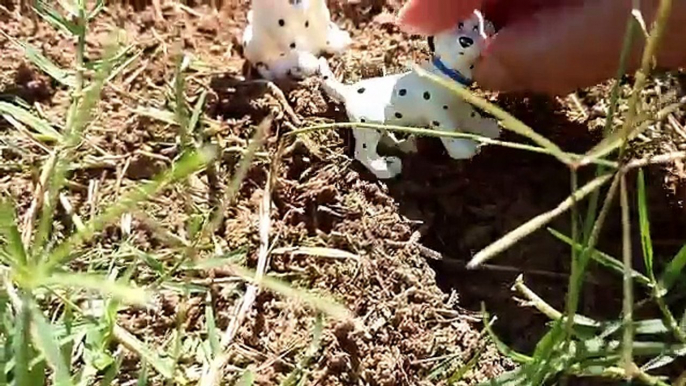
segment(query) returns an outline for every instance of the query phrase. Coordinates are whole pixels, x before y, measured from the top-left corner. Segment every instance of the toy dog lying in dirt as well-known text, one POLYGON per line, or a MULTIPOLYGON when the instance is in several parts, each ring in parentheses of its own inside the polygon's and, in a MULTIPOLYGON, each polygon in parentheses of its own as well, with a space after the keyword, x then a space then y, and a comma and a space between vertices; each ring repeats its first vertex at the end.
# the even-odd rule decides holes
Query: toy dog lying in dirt
POLYGON ((274 80, 286 77, 301 78, 313 75, 318 71, 318 58, 322 52, 330 54, 338 54, 347 49, 351 42, 350 35, 332 22, 325 0, 253 0, 252 7, 248 14, 248 24, 243 33, 243 45, 245 57, 264 79, 274 80))
MULTIPOLYGON (((320 70, 324 92, 344 105, 350 121, 404 126, 427 127, 448 132, 461 131, 497 139, 500 131, 496 120, 482 117, 472 106, 443 86, 412 71, 400 74, 366 79, 347 86, 336 80, 325 59, 320 58, 320 70)), ((471 72, 474 62, 479 56, 487 37, 495 33, 492 24, 476 16, 462 22, 455 28, 428 38, 428 43, 434 59, 421 67, 428 72, 467 86, 471 84, 471 72)), ((370 129, 354 129, 355 147, 354 156, 380 179, 393 178, 401 172, 401 159, 391 156, 385 157, 378 155, 377 146, 380 141, 397 146, 402 152, 416 152, 413 136, 400 142, 390 133, 384 133, 370 129)), ((478 143, 473 140, 441 137, 442 142, 451 158, 458 159, 469 159, 478 152, 478 143)))

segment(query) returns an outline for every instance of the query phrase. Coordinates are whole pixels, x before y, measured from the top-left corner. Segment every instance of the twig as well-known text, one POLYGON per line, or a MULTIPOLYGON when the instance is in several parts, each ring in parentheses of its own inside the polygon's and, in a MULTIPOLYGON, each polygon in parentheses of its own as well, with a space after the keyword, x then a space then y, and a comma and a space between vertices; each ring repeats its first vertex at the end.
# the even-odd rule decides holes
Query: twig
POLYGON ((256 83, 265 84, 271 93, 278 99, 281 104, 284 111, 286 113, 296 126, 300 126, 302 123, 288 102, 283 92, 276 84, 271 81, 263 79, 254 79, 247 82, 250 83, 256 83))
POLYGON ((621 361, 626 373, 625 379, 629 381, 629 374, 631 374, 632 366, 635 367, 633 360, 633 327, 632 323, 633 313, 632 251, 631 246, 631 228, 628 197, 626 182, 626 176, 622 174, 620 182, 620 200, 622 216, 622 242, 624 274, 623 277, 623 313, 622 318, 624 331, 623 336, 621 354, 621 361))
MULTIPOLYGON (((260 243, 259 247, 257 268, 254 282, 249 285, 235 316, 231 321, 221 341, 221 346, 226 349, 233 341, 248 312, 252 306, 256 298, 259 288, 259 284, 265 274, 269 252, 269 232, 271 228, 271 220, 270 216, 271 202, 271 190, 270 186, 271 178, 271 173, 269 173, 262 200, 259 213, 259 229, 260 243)), ((213 386, 217 384, 220 378, 220 372, 229 359, 228 353, 223 353, 214 359, 210 364, 210 368, 205 371, 201 381, 201 386, 213 386)))
POLYGON ((520 240, 542 227, 546 224, 572 207, 574 203, 579 201, 606 183, 612 176, 608 174, 596 178, 575 192, 562 202, 554 209, 533 218, 524 224, 483 249, 476 254, 467 265, 468 270, 476 267, 515 244, 520 240))
POLYGON ((671 13, 672 5, 672 0, 661 0, 657 10, 657 14, 653 29, 652 29, 642 56, 640 69, 636 73, 633 87, 633 91, 628 102, 628 110, 626 114, 625 122, 620 132, 624 141, 620 149, 620 157, 624 153, 628 137, 631 133, 637 116, 638 100, 645 85, 653 63, 653 59, 658 49, 662 37, 667 25, 667 21, 671 13))
POLYGON ((57 161, 57 157, 55 152, 50 154, 50 155, 46 163, 44 164, 40 178, 38 183, 34 190, 32 202, 25 216, 22 235, 22 241, 25 246, 28 246, 30 242, 34 226, 34 222, 38 211, 42 206, 45 198, 46 188, 49 178, 51 177, 57 161))
POLYGON ((650 165, 659 164, 670 163, 677 160, 686 158, 686 151, 677 151, 644 158, 630 161, 623 166, 620 170, 623 173, 625 173, 632 169, 638 168, 650 165))
MULTIPOLYGON (((343 122, 336 122, 338 123, 324 124, 311 126, 289 132, 285 135, 295 135, 336 128, 354 128, 382 130, 393 132, 412 134, 418 136, 424 136, 442 138, 464 138, 473 140, 485 144, 505 147, 533 152, 547 155, 556 156, 555 152, 547 148, 506 141, 497 140, 470 133, 456 132, 444 132, 436 130, 416 127, 410 127, 367 123, 351 122, 347 123, 343 122)), ((599 158, 593 158, 588 163, 594 163, 612 168, 617 168, 619 163, 599 158)), ((585 156, 580 154, 570 153, 565 153, 565 157, 567 157, 580 165, 585 156)))
POLYGON ((584 120, 588 119, 588 113, 581 103, 576 93, 572 93, 569 97, 583 119, 584 120))
POLYGON ((80 217, 74 211, 69 199, 65 193, 59 193, 59 199, 61 204, 65 210, 66 214, 70 216, 72 221, 79 232, 83 231, 84 225, 80 217))
POLYGON ((97 204, 99 200, 99 181, 92 178, 89 182, 87 199, 87 203, 89 208, 89 218, 95 217, 96 213, 97 204))
POLYGON ((683 127, 676 119, 672 113, 669 113, 667 117, 669 123, 676 132, 684 139, 686 139, 686 132, 683 127))
POLYGON ((562 313, 551 306, 525 285, 523 281, 523 276, 519 275, 516 279, 512 289, 517 291, 523 295, 535 308, 552 320, 558 320, 563 317, 562 313))
POLYGON ((165 20, 162 12, 161 9, 161 0, 152 0, 152 5, 156 21, 160 22, 165 20))
MULTIPOLYGON (((228 186, 227 186, 222 199, 213 217, 201 230, 197 239, 191 248, 195 248, 195 244, 208 236, 212 235, 222 222, 224 218, 224 213, 228 207, 233 201, 250 167, 255 154, 265 140, 268 130, 271 126, 273 119, 272 115, 268 115, 258 126, 252 140, 248 146, 245 154, 239 163, 236 173, 228 186)), ((191 255, 194 253, 191 250, 191 255)))

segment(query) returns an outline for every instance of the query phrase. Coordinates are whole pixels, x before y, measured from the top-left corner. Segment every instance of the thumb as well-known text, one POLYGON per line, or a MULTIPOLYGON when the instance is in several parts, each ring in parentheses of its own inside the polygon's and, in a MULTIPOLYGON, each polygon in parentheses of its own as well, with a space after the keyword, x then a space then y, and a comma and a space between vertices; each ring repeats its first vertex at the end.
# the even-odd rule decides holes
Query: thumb
POLYGON ((409 0, 399 12, 397 23, 405 32, 426 35, 431 35, 455 26, 458 22, 469 17, 475 9, 480 9, 484 0, 409 0))
MULTIPOLYGON (((565 94, 577 88, 591 86, 613 76, 618 68, 623 39, 631 8, 631 2, 612 0, 583 1, 583 5, 561 7, 540 10, 527 18, 517 20, 501 29, 492 40, 474 71, 475 80, 484 88, 502 91, 531 91, 552 94, 565 94)), ((642 43, 635 45, 629 64, 629 70, 636 68, 644 37, 637 33, 633 41, 642 43)), ((652 19, 655 10, 643 9, 646 22, 652 19)))

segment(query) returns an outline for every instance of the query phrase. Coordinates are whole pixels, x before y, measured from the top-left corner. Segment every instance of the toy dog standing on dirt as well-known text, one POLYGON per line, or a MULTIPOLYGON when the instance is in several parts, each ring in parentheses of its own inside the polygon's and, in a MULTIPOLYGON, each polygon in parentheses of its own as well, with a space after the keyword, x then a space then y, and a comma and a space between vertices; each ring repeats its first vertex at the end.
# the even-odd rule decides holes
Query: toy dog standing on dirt
POLYGON ((244 56, 257 70, 261 77, 271 80, 287 77, 304 78, 315 74, 318 70, 318 58, 321 53, 338 54, 347 49, 351 42, 350 35, 332 22, 325 0, 253 0, 251 9, 248 14, 248 24, 243 34, 244 56))
MULTIPOLYGON (((326 61, 323 57, 320 61, 320 72, 323 78, 322 87, 328 95, 344 104, 350 121, 404 126, 427 127, 448 132, 461 131, 469 132, 496 139, 500 131, 496 120, 481 117, 472 106, 446 88, 412 71, 400 74, 366 79, 351 85, 345 85, 336 80, 326 61)), ((428 41, 434 60, 423 65, 424 70, 465 86, 471 85, 471 72, 473 64, 480 54, 487 37, 494 33, 493 25, 477 15, 460 23, 454 29, 429 37, 428 41)), ((393 178, 401 172, 401 160, 397 157, 383 157, 378 154, 377 146, 380 141, 389 142, 406 152, 416 151, 412 137, 405 141, 399 141, 391 134, 369 129, 354 129, 355 145, 354 156, 380 179, 393 178)), ((450 157, 457 159, 469 159, 478 152, 478 144, 474 140, 442 137, 442 141, 450 157)))

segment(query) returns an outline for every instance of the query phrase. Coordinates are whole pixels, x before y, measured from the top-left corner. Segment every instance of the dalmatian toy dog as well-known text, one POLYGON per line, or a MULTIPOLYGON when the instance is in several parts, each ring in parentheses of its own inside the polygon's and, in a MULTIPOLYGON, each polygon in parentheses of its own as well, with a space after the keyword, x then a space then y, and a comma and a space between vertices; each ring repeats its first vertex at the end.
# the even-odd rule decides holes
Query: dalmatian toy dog
POLYGON ((325 0, 253 0, 252 7, 248 14, 248 24, 243 33, 244 56, 256 69, 263 78, 273 80, 288 77, 301 79, 316 74, 319 69, 318 58, 321 53, 338 54, 346 50, 352 41, 349 33, 341 29, 331 21, 330 13, 325 0))
MULTIPOLYGON (((347 86, 336 80, 326 61, 323 57, 320 62, 323 89, 326 94, 343 104, 350 121, 403 126, 427 127, 448 132, 460 131, 473 133, 492 138, 498 138, 500 131, 496 120, 482 117, 472 106, 443 86, 412 71, 394 75, 365 79, 347 86)), ((459 23, 455 28, 427 38, 434 59, 422 66, 426 71, 465 86, 471 85, 471 72, 473 64, 480 54, 487 37, 494 33, 493 25, 476 14, 471 18, 459 23)), ((379 179, 392 178, 401 173, 401 160, 397 157, 383 157, 378 154, 377 145, 381 142, 395 146, 405 152, 415 152, 414 137, 400 142, 391 134, 369 129, 354 129, 355 147, 354 156, 379 179)), ((468 139, 441 137, 442 142, 452 159, 467 159, 473 157, 479 150, 478 142, 468 139)))

